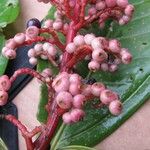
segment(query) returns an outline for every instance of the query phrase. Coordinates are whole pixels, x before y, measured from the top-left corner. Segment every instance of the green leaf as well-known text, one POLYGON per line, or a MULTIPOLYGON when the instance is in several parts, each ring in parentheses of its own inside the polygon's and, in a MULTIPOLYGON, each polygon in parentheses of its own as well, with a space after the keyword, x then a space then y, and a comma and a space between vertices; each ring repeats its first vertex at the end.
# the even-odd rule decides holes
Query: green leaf
POLYGON ((73 145, 71 146, 69 146, 56 149, 59 150, 96 150, 96 149, 88 147, 81 146, 73 145))
POLYGON ((0 75, 3 75, 7 66, 8 60, 4 57, 2 56, 1 51, 3 47, 5 42, 5 39, 4 34, 3 36, 0 32, 0 75))
MULTIPOLYGON (((130 0, 135 5, 136 11, 133 20, 127 25, 121 27, 114 23, 113 27, 113 31, 105 34, 112 38, 118 38, 121 42, 123 47, 129 48, 129 49, 133 55, 133 60, 132 64, 128 65, 121 65, 119 69, 116 73, 107 73, 99 72, 93 73, 93 77, 97 79, 97 81, 101 81, 105 83, 108 87, 119 93, 124 106, 123 112, 120 116, 116 117, 112 116, 109 112, 107 108, 103 107, 104 108, 98 110, 94 109, 89 105, 86 106, 86 116, 84 120, 79 123, 72 125, 62 125, 58 131, 52 143, 52 150, 66 146, 71 145, 75 145, 94 146, 100 142, 113 132, 123 123, 137 111, 150 97, 150 41, 149 43, 150 37, 150 0, 130 0)), ((84 68, 82 65, 83 70, 83 74, 85 75, 84 68)))
POLYGON ((8 150, 5 144, 1 138, 0 139, 0 150, 8 150))
POLYGON ((17 0, 0 0, 0 28, 6 27, 7 24, 11 23, 15 20, 19 13, 19 1, 17 0))

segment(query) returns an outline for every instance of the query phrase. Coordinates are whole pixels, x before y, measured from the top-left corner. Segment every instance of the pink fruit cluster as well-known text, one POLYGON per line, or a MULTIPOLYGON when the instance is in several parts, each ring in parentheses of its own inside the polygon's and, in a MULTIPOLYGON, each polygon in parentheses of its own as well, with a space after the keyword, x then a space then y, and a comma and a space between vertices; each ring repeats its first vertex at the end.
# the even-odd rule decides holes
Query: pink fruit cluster
MULTIPOLYGON (((96 37, 92 34, 88 34, 84 36, 80 35, 77 35, 73 40, 73 42, 69 43, 66 47, 66 51, 71 54, 75 54, 79 46, 87 45, 90 46, 92 50, 91 54, 87 55, 89 56, 90 63, 89 61, 88 68, 92 71, 96 71, 98 70, 114 72, 118 69, 118 65, 122 63, 127 64, 131 63, 132 60, 132 56, 128 50, 124 48, 121 48, 121 45, 119 41, 115 39, 113 39, 109 40, 103 37, 96 37)), ((86 57, 85 58, 86 60, 86 57)))
POLYGON ((29 27, 26 31, 26 33, 19 33, 14 36, 14 38, 10 39, 6 42, 5 46, 2 50, 2 53, 6 58, 11 59, 15 59, 16 57, 16 51, 17 47, 21 46, 21 45, 25 44, 25 42, 28 38, 28 40, 31 39, 35 38, 39 33, 39 29, 37 27, 33 26, 31 27, 29 27))
POLYGON ((103 105, 108 105, 109 107, 110 112, 114 115, 118 115, 121 113, 122 109, 122 105, 117 94, 117 93, 114 92, 106 88, 101 82, 97 82, 91 85, 92 84, 85 84, 82 79, 82 77, 77 74, 68 74, 67 72, 63 72, 59 74, 53 79, 52 86, 55 91, 55 99, 57 103, 60 108, 68 110, 67 112, 63 114, 63 121, 68 124, 72 123, 77 122, 85 116, 84 108, 83 107, 85 103, 91 99, 97 98, 100 99, 100 103, 105 104, 103 105))
POLYGON ((36 65, 38 60, 36 59, 40 57, 41 59, 46 60, 50 59, 51 57, 51 60, 55 59, 55 56, 57 52, 56 48, 51 44, 49 43, 46 43, 42 44, 36 44, 33 49, 32 47, 28 52, 28 57, 30 58, 29 61, 31 64, 36 65))
POLYGON ((104 71, 115 72, 121 63, 126 64, 130 64, 132 60, 132 56, 128 49, 122 47, 120 42, 116 39, 109 39, 101 36, 97 37, 92 33, 82 35, 80 31, 83 28, 90 27, 93 22, 98 23, 99 27, 103 28, 107 19, 111 18, 121 25, 127 24, 132 18, 134 10, 134 5, 129 4, 128 0, 38 0, 38 2, 50 3, 56 7, 57 9, 54 15, 54 19, 49 19, 41 22, 35 18, 28 20, 26 32, 17 34, 11 39, 6 42, 5 46, 2 50, 2 55, 10 59, 14 59, 16 56, 16 49, 21 46, 34 44, 33 48, 29 49, 28 53, 29 61, 32 65, 37 65, 39 59, 47 60, 47 61, 60 72, 56 75, 52 72, 51 68, 47 68, 40 72, 27 68, 18 69, 9 79, 6 75, 0 77, 0 106, 5 105, 8 98, 8 91, 13 83, 19 75, 28 74, 38 79, 42 83, 46 84, 48 91, 48 102, 45 108, 48 113, 48 115, 46 123, 39 126, 30 131, 19 121, 13 116, 9 115, 5 115, 2 117, 13 123, 21 132, 26 142, 27 150, 47 150, 59 123, 59 119, 63 119, 63 123, 70 124, 79 122, 86 115, 84 107, 88 101, 92 103, 92 99, 97 99, 100 105, 93 107, 101 108, 97 106, 107 106, 111 114, 118 115, 122 112, 123 106, 117 93, 107 88, 103 83, 92 80, 90 82, 90 76, 87 77, 88 82, 77 73, 75 73, 76 64, 80 61, 86 59, 88 62, 88 68, 91 73, 99 70, 104 71), (64 36, 65 40, 61 41, 60 34, 64 36), (38 134, 39 136, 35 140, 31 139, 38 134))

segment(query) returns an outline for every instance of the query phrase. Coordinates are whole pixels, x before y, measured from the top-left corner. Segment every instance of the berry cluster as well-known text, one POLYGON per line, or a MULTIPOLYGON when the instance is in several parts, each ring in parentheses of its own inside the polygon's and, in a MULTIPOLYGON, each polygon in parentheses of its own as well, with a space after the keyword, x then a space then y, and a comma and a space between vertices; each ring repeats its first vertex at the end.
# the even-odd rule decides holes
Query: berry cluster
MULTIPOLYGON (((118 65, 122 62, 122 63, 127 64, 131 63, 132 59, 132 56, 127 49, 123 48, 121 48, 121 45, 119 41, 115 39, 107 40, 106 38, 102 37, 96 37, 92 34, 88 34, 84 36, 80 35, 78 35, 72 40, 74 41, 70 43, 66 46, 66 50, 68 53, 75 54, 79 47, 85 45, 86 45, 90 46, 92 50, 91 52, 92 53, 88 55, 90 60, 88 67, 91 71, 95 71, 98 70, 114 72, 115 71, 118 69, 118 65)), ((85 59, 87 59, 86 56, 85 59)))
POLYGON ((122 105, 117 94, 117 93, 114 92, 108 89, 100 82, 96 82, 93 84, 85 84, 82 79, 78 74, 68 74, 67 72, 63 72, 61 73, 55 77, 52 83, 52 86, 55 91, 55 99, 59 107, 63 109, 69 110, 69 112, 64 113, 62 117, 64 122, 68 124, 77 122, 85 116, 85 113, 83 107, 85 103, 91 99, 97 98, 100 99, 100 103, 105 104, 103 105, 108 105, 109 107, 110 112, 114 115, 118 115, 121 113, 122 109, 122 105))
POLYGON ((40 73, 34 70, 23 68, 18 70, 9 78, 5 75, 0 77, 0 106, 7 104, 8 95, 8 91, 13 83, 19 75, 28 74, 36 78, 46 85, 48 89, 48 102, 45 108, 47 110, 48 114, 47 122, 43 125, 36 127, 31 131, 28 131, 24 125, 13 116, 9 115, 2 115, 1 117, 13 123, 21 131, 23 136, 25 139, 28 150, 45 150, 48 148, 56 129, 61 116, 64 123, 69 124, 76 123, 86 116, 84 109, 84 107, 88 101, 92 103, 92 99, 98 99, 101 106, 105 105, 113 115, 118 115, 122 112, 123 106, 117 93, 107 88, 103 83, 94 81, 96 79, 84 79, 77 73, 75 73, 74 69, 79 61, 84 59, 88 60, 88 67, 91 73, 99 70, 113 72, 117 70, 120 63, 129 64, 132 60, 132 56, 127 48, 121 48, 121 43, 116 39, 110 39, 103 37, 97 37, 93 34, 81 35, 80 30, 90 25, 94 22, 97 22, 102 29, 105 25, 106 20, 110 18, 115 20, 121 25, 127 24, 131 20, 134 9, 133 5, 129 4, 127 0, 38 0, 39 2, 50 3, 54 5, 57 9, 54 15, 55 19, 53 20, 49 19, 41 22, 38 19, 34 18, 28 21, 26 32, 16 34, 13 38, 7 41, 2 51, 3 56, 13 60, 16 56, 16 51, 18 47, 25 45, 30 45, 34 43, 34 47, 28 50, 29 61, 32 65, 36 65, 39 59, 48 60, 51 64, 59 69, 59 74, 55 76, 50 68, 47 68, 40 73), (65 38, 63 43, 59 36, 60 32, 65 38), (33 137, 37 135, 39 134, 38 138, 33 141, 33 137), (57 58, 59 55, 59 61, 57 58))

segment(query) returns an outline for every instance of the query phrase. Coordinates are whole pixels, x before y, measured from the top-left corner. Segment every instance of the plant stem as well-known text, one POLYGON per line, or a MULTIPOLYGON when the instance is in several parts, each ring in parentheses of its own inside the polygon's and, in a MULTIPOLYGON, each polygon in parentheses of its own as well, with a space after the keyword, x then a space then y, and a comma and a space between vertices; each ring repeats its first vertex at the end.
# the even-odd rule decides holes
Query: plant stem
POLYGON ((60 136, 64 130, 66 126, 63 122, 61 126, 59 129, 59 130, 56 135, 54 139, 53 140, 51 147, 52 150, 56 150, 57 147, 56 146, 59 140, 60 136))

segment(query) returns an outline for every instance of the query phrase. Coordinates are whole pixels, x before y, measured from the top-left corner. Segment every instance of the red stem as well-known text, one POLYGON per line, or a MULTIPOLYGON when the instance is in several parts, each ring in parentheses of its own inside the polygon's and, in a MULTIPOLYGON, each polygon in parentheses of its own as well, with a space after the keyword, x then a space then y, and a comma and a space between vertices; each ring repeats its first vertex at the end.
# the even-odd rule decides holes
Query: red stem
POLYGON ((48 146, 49 146, 50 142, 51 141, 54 134, 58 125, 60 118, 60 116, 66 111, 61 109, 57 106, 57 105, 56 101, 53 101, 52 108, 51 107, 51 112, 49 114, 46 125, 45 124, 45 129, 39 137, 34 143, 35 147, 35 149, 42 150, 47 150, 48 146))
POLYGON ((11 76, 10 81, 12 83, 13 83, 19 75, 29 74, 30 75, 34 77, 35 77, 41 81, 46 84, 48 84, 45 80, 45 78, 39 73, 34 70, 27 68, 20 68, 22 69, 18 69, 17 71, 13 72, 15 73, 11 76))
POLYGON ((27 150, 34 150, 34 146, 32 140, 32 138, 28 136, 29 133, 26 127, 18 120, 17 120, 15 116, 9 115, 5 115, 4 118, 12 123, 16 126, 18 127, 18 128, 21 132, 26 142, 27 150))
MULTIPOLYGON (((68 33, 66 39, 67 43, 66 41, 66 45, 71 42, 72 42, 74 38, 77 33, 77 30, 74 30, 75 23, 72 21, 70 24, 68 33)), ((69 60, 71 59, 72 55, 73 54, 69 54, 69 53, 65 51, 63 55, 61 66, 61 70, 59 71, 63 72, 64 71, 69 72, 69 71, 66 65, 69 60)))

